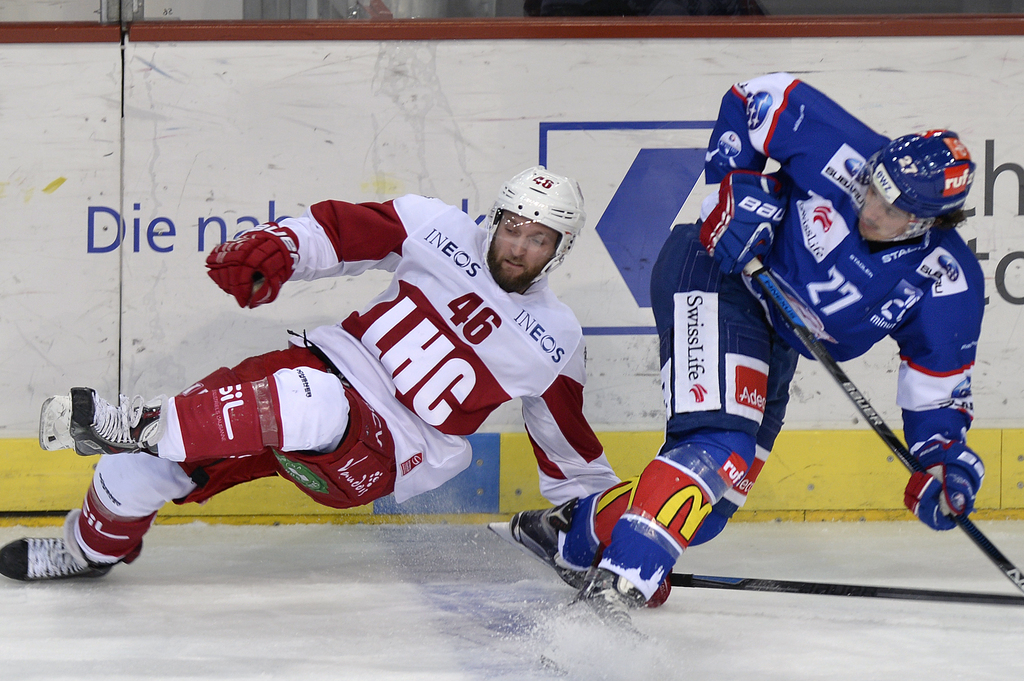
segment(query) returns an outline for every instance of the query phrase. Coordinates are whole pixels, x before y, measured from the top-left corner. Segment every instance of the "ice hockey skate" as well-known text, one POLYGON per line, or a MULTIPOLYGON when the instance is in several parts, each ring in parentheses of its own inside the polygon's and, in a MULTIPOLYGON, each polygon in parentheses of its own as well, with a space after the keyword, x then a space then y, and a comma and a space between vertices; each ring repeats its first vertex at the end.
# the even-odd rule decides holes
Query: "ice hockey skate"
POLYGON ((88 561, 71 536, 70 529, 76 521, 81 512, 77 510, 70 513, 65 523, 65 536, 61 538, 22 538, 9 543, 0 550, 0 573, 6 577, 21 581, 37 581, 63 579, 79 577, 102 577, 110 571, 112 564, 95 564, 88 561))
POLYGON ((587 604, 602 621, 632 630, 634 630, 629 611, 644 607, 647 601, 642 593, 627 579, 607 569, 594 566, 589 570, 579 594, 573 603, 587 604))
POLYGON ((146 404, 140 395, 130 399, 123 395, 119 395, 119 403, 116 407, 101 398, 90 388, 72 388, 69 394, 50 397, 43 403, 40 416, 39 439, 40 446, 47 451, 73 448, 81 456, 135 452, 155 453, 156 444, 163 435, 164 425, 160 416, 165 397, 161 396, 146 404))
POLYGON ((558 506, 548 509, 517 512, 508 523, 502 522, 490 523, 489 528, 499 536, 555 570, 561 579, 574 588, 578 589, 582 587, 586 575, 585 571, 574 569, 561 561, 558 549, 558 531, 568 531, 578 499, 573 499, 558 506))
POLYGON ((10 543, 0 549, 0 573, 9 578, 24 581, 33 581, 63 579, 77 577, 102 577, 113 567, 109 565, 94 565, 80 563, 69 551, 63 539, 55 538, 23 538, 10 543))

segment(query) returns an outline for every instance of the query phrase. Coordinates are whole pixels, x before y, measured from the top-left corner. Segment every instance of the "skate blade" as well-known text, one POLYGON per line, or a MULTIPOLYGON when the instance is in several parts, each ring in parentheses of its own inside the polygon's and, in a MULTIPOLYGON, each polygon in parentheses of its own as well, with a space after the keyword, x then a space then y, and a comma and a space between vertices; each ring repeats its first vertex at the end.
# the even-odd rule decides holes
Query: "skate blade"
POLYGON ((509 522, 493 522, 488 524, 488 528, 500 537, 511 544, 518 545, 512 535, 509 522))
POLYGON ((49 397, 43 402, 40 415, 39 436, 39 443, 41 448, 47 451, 51 451, 74 448, 74 441, 70 433, 70 425, 72 409, 70 396, 65 395, 49 397))
POLYGON ((489 529, 505 541, 514 546, 533 559, 543 564, 548 567, 552 567, 546 561, 532 551, 527 546, 516 540, 511 530, 510 522, 494 522, 487 525, 489 529))
POLYGON ((487 524, 489 529, 505 541, 514 546, 533 559, 554 570, 561 580, 574 589, 578 589, 582 586, 586 575, 586 571, 578 571, 568 567, 550 564, 547 560, 538 555, 525 545, 515 539, 510 526, 510 522, 495 522, 487 524))

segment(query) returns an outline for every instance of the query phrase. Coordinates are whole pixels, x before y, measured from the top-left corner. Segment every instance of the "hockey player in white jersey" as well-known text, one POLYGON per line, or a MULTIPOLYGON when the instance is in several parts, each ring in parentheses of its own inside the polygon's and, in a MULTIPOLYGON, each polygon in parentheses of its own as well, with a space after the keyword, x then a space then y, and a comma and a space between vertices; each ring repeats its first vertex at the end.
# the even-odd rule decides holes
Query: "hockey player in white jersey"
POLYGON ((484 229, 463 212, 438 200, 410 194, 388 202, 356 204, 334 201, 315 204, 301 217, 263 225, 214 248, 206 261, 211 278, 244 308, 273 302, 285 281, 357 275, 371 268, 395 272, 389 288, 338 325, 317 328, 283 350, 249 358, 232 368, 221 368, 173 397, 108 403, 88 387, 46 400, 41 412, 40 443, 45 450, 73 448, 81 455, 101 454, 82 508, 67 515, 63 539, 21 539, 0 549, 0 573, 20 581, 104 575, 115 563, 135 560, 157 512, 166 502, 199 503, 234 485, 275 474, 287 478, 315 501, 337 509, 364 505, 393 492, 398 503, 443 484, 468 466, 472 456, 467 438, 496 407, 518 397, 538 462, 541 492, 553 503, 591 494, 618 482, 582 412, 585 377, 583 332, 574 314, 549 290, 546 274, 563 262, 585 222, 582 193, 574 180, 537 167, 521 172, 503 186, 484 229))
POLYGON ((951 516, 970 513, 985 472, 981 461, 965 444, 972 417, 971 377, 984 307, 983 275, 974 255, 954 228, 961 222, 975 166, 957 134, 941 129, 889 139, 871 130, 817 90, 783 72, 737 84, 724 97, 706 156, 705 179, 721 187, 703 203, 701 223, 675 226, 652 271, 652 304, 660 339, 667 422, 665 444, 640 476, 599 493, 543 511, 522 512, 495 530, 530 550, 580 589, 580 598, 620 616, 631 606, 658 604, 667 596, 666 576, 686 548, 714 538, 750 492, 781 428, 798 354, 810 355, 777 310, 742 271, 757 256, 785 286, 791 304, 838 361, 857 357, 888 335, 899 345, 898 403, 909 448, 929 472, 913 474, 906 486, 904 504, 928 526, 942 531, 956 526, 951 516), (782 167, 770 175, 762 174, 770 157, 782 167))

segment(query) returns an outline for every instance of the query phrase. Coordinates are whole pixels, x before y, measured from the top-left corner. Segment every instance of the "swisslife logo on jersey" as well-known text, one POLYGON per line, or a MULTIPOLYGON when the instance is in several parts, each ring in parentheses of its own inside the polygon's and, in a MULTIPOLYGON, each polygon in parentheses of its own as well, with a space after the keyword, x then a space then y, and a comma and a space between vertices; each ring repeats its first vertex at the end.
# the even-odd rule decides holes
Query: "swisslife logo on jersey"
POLYGON ((728 352, 725 356, 726 372, 725 408, 726 412, 747 418, 760 424, 764 413, 767 396, 767 384, 768 364, 762 361, 751 357, 728 352))
POLYGON ((835 209, 830 201, 819 196, 813 195, 806 200, 797 202, 797 206, 804 245, 810 254, 820 263, 849 235, 850 231, 845 219, 835 209))

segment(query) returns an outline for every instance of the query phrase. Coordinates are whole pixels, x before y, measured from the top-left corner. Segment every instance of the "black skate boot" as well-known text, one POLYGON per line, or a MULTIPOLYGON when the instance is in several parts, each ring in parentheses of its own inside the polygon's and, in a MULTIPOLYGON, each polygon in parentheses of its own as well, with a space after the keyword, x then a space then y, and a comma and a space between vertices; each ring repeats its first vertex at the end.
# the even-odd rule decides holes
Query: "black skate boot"
POLYGON ((579 589, 583 584, 587 571, 575 569, 565 564, 561 559, 558 548, 558 531, 568 531, 571 524, 574 511, 578 500, 573 499, 551 509, 517 512, 508 523, 490 523, 489 528, 508 542, 518 546, 556 571, 560 578, 574 588, 579 589))
POLYGON ((65 538, 23 538, 10 543, 0 549, 0 574, 12 579, 23 581, 37 581, 63 579, 81 577, 102 577, 110 571, 112 564, 98 564, 88 561, 72 538, 68 537, 68 528, 76 522, 80 511, 70 513, 65 526, 65 538))
POLYGON ((594 566, 588 572, 583 585, 574 603, 584 603, 590 606, 602 621, 632 630, 633 628, 629 611, 644 607, 647 599, 629 580, 607 569, 594 566))
POLYGON ((119 396, 119 406, 115 407, 101 398, 90 388, 72 388, 69 395, 49 397, 42 405, 40 420, 39 441, 42 448, 49 451, 73 447, 79 455, 85 456, 134 452, 156 453, 156 444, 163 435, 164 421, 160 418, 165 396, 161 396, 146 404, 139 395, 130 400, 124 395, 119 396))

